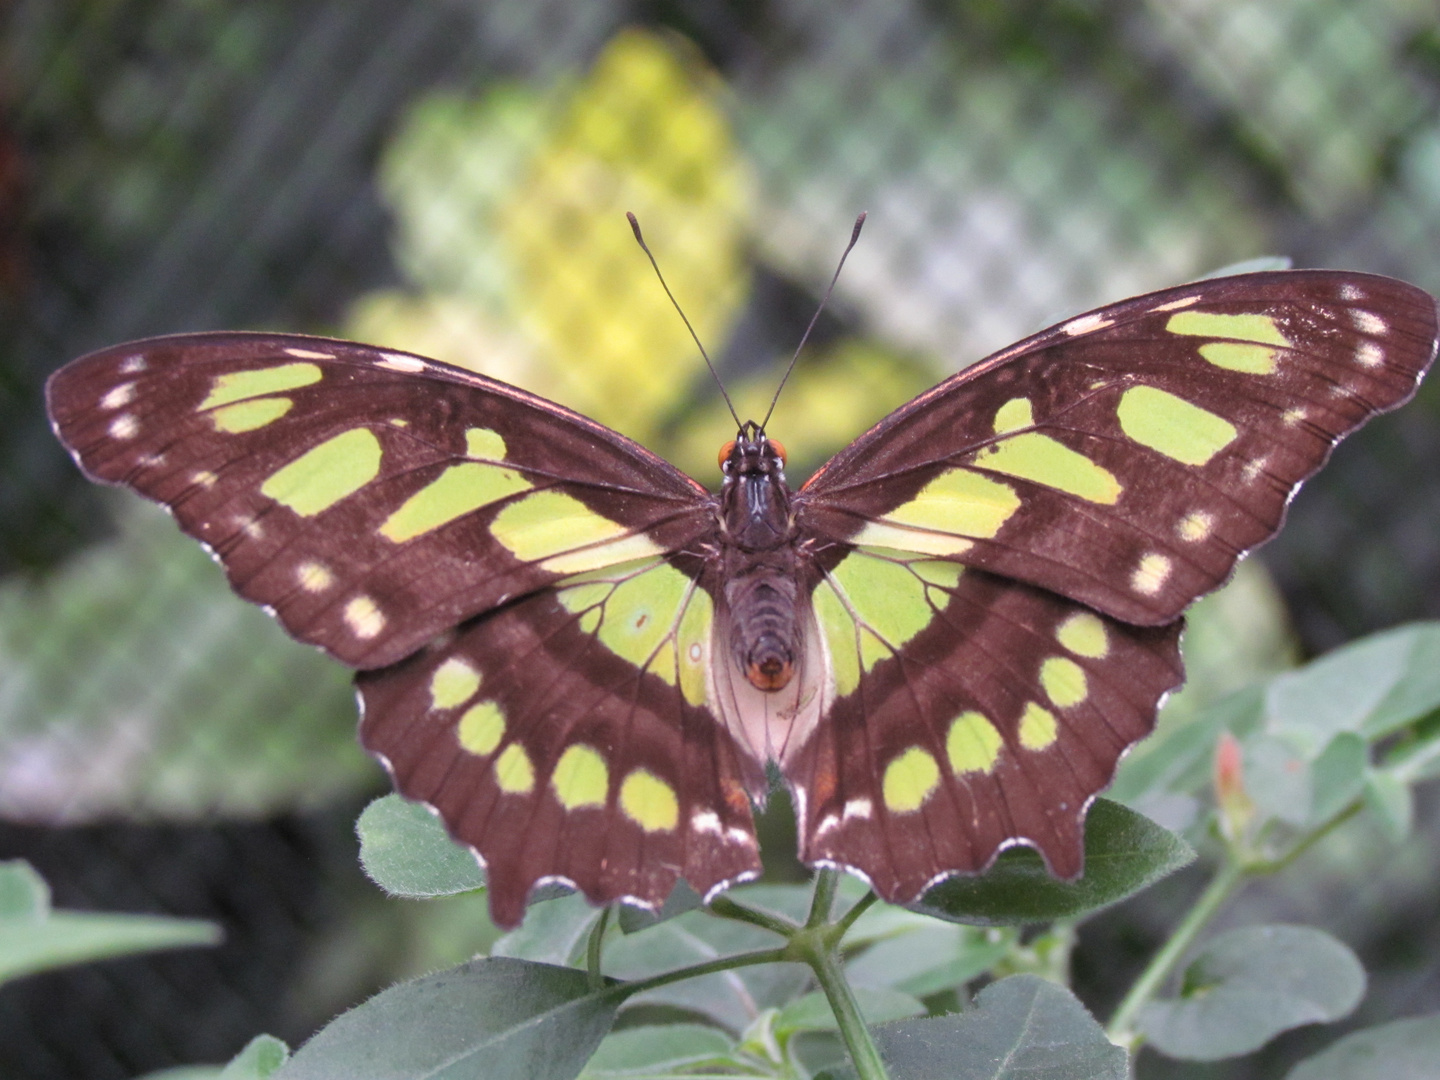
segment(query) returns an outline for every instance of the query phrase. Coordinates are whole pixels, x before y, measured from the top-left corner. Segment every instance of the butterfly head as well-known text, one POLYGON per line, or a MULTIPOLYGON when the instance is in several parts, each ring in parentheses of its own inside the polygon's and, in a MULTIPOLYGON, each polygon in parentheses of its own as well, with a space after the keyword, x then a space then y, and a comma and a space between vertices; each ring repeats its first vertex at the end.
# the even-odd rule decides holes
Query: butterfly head
POLYGON ((726 442, 719 451, 718 462, 723 474, 729 481, 741 476, 774 476, 782 480, 786 457, 785 447, 779 441, 768 437, 760 426, 751 421, 746 421, 737 432, 736 439, 726 442))

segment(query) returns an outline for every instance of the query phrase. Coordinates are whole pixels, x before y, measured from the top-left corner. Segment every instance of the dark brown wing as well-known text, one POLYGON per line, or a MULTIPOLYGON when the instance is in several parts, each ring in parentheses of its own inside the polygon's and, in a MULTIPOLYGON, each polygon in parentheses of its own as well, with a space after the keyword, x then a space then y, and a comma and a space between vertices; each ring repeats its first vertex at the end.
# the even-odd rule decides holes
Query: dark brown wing
POLYGON ((500 926, 517 924, 532 885, 552 878, 572 882, 597 904, 627 898, 653 907, 661 904, 681 875, 702 893, 758 873, 760 867, 750 807, 735 743, 706 703, 713 619, 710 596, 666 562, 657 558, 594 572, 481 617, 399 665, 358 676, 363 705, 362 742, 387 764, 401 793, 434 806, 455 837, 477 849, 488 867, 491 913, 500 926))
POLYGON ((1422 290, 1388 278, 1323 270, 1254 274, 1199 282, 1105 307, 1042 332, 949 379, 886 418, 813 476, 796 498, 798 521, 817 542, 832 541, 924 552, 1041 586, 1135 625, 1171 623, 1195 598, 1223 583, 1241 554, 1275 535, 1297 486, 1323 465, 1334 443, 1373 416, 1407 401, 1436 354, 1436 301, 1422 290))
POLYGON ((715 529, 710 496, 689 478, 638 445, 597 423, 508 385, 418 356, 327 339, 269 334, 219 333, 158 338, 105 349, 76 361, 52 376, 46 391, 56 431, 89 476, 130 487, 168 507, 186 532, 209 545, 241 596, 271 608, 289 632, 358 668, 375 668, 396 662, 463 620, 577 572, 679 547, 715 529))

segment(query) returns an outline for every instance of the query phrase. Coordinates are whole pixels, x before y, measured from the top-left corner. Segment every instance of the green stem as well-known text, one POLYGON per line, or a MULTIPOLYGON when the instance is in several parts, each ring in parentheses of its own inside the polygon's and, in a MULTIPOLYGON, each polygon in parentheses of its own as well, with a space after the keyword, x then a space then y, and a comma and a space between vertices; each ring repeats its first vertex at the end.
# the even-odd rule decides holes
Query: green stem
POLYGON ((836 940, 838 941, 846 935, 852 927, 855 921, 869 908, 879 901, 878 895, 871 891, 854 905, 836 924, 836 940))
POLYGON ((859 1080, 888 1080, 888 1075, 878 1050, 866 1026, 833 944, 838 939, 833 926, 823 928, 822 932, 802 932, 792 941, 793 951, 811 967, 834 1013, 840 1034, 845 1044, 859 1080))
POLYGON ((601 969, 602 943, 612 908, 606 906, 601 912, 599 917, 592 927, 587 945, 587 962, 588 984, 592 991, 601 989, 605 983, 601 969))
POLYGON ((1123 1045, 1133 1045, 1135 1037, 1132 1027, 1137 1014, 1151 999, 1170 975, 1204 928, 1244 880, 1247 870, 1232 856, 1227 854, 1225 862, 1163 947, 1153 958, 1117 1008, 1108 1025, 1107 1034, 1111 1041, 1123 1045))
POLYGON ((702 963, 658 974, 645 979, 624 983, 614 987, 614 992, 623 1000, 638 994, 679 981, 727 971, 742 967, 770 963, 786 962, 794 959, 785 947, 731 955, 702 963))
POLYGON ((823 868, 817 872, 810 911, 805 926, 812 929, 823 925, 828 922, 839 882, 839 872, 833 869, 823 868))
POLYGON ((709 905, 709 910, 715 915, 733 920, 753 924, 789 939, 800 927, 792 921, 776 915, 754 909, 738 903, 726 896, 722 895, 716 897, 709 905))

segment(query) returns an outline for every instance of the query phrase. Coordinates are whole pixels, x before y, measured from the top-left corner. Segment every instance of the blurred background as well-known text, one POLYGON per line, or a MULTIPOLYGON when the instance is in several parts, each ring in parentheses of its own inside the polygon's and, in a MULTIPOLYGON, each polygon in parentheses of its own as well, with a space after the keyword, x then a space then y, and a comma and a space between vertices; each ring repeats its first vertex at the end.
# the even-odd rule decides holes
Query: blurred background
MULTIPOLYGON (((584 0, 12 0, 0 10, 0 858, 29 858, 63 907, 210 917, 225 926, 225 945, 40 975, 0 988, 0 1076, 116 1080, 183 1063, 224 1061, 260 1030, 299 1042, 332 1014, 392 980, 466 957, 492 934, 472 898, 422 906, 383 900, 356 869, 353 816, 385 781, 356 745, 349 675, 228 594, 218 570, 155 509, 84 481, 47 430, 42 380, 65 360, 120 340, 192 329, 274 329, 350 337, 427 354, 524 385, 620 428, 709 483, 730 420, 622 217, 631 209, 744 413, 762 411, 862 208, 870 222, 770 428, 788 444, 795 481, 879 417, 948 373, 1066 315, 1262 256, 1391 274, 1440 291, 1440 21, 1430 0, 584 0)), ((1348 442, 1295 502, 1287 530, 1191 634, 1194 683, 1176 716, 1263 672, 1405 619, 1440 616, 1440 383, 1348 442)), ((1358 949, 1373 975, 1360 1023, 1440 1008, 1440 873, 1432 791, 1411 846, 1397 851, 1342 833, 1305 875, 1246 896, 1238 915, 1321 922, 1358 949)), ((1191 886, 1183 879, 1098 920, 1081 937, 1078 990, 1102 1015, 1191 886)), ((1200 1068, 1141 1062, 1170 1076, 1270 1076, 1330 1031, 1287 1036, 1257 1059, 1200 1068)), ((785 823, 774 821, 766 849, 785 875, 785 823)))

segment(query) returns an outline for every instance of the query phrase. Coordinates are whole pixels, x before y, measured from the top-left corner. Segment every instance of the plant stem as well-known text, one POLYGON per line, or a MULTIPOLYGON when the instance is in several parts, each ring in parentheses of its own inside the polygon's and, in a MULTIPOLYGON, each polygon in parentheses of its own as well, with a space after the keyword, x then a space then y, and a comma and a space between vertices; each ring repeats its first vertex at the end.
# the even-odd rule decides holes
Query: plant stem
POLYGON ((872 906, 879 901, 878 895, 872 891, 863 896, 836 924, 837 932, 836 938, 837 942, 847 934, 857 919, 872 906))
POLYGON ((603 975, 601 970, 602 944, 609 918, 612 909, 608 906, 603 909, 591 930, 587 944, 587 969, 589 986, 592 991, 601 989, 604 984, 603 975))
POLYGON ((702 963, 661 973, 647 978, 621 984, 613 989, 623 999, 672 983, 742 967, 770 963, 788 962, 795 959, 784 946, 778 948, 731 955, 702 963))
POLYGON ((823 868, 817 872, 810 911, 805 924, 806 928, 816 928, 828 922, 839 882, 839 872, 833 869, 823 868))
POLYGON ((878 1050, 865 1024, 852 990, 846 979, 834 943, 839 941, 832 927, 825 927, 823 932, 803 931, 792 940, 792 952, 797 953, 810 965, 834 1013, 840 1034, 860 1080, 887 1080, 888 1076, 878 1050))
POLYGON ((1173 971, 1203 929, 1241 884, 1247 871, 1233 855, 1227 854, 1224 863, 1164 946, 1155 955, 1114 1012, 1107 1029, 1108 1038, 1119 1045, 1132 1046, 1136 1039, 1132 1024, 1140 1010, 1149 1002, 1173 971))
POLYGON ((780 916, 757 910, 738 903, 726 896, 722 895, 712 900, 708 907, 711 912, 718 916, 755 925, 788 938, 800 927, 793 922, 780 916))

